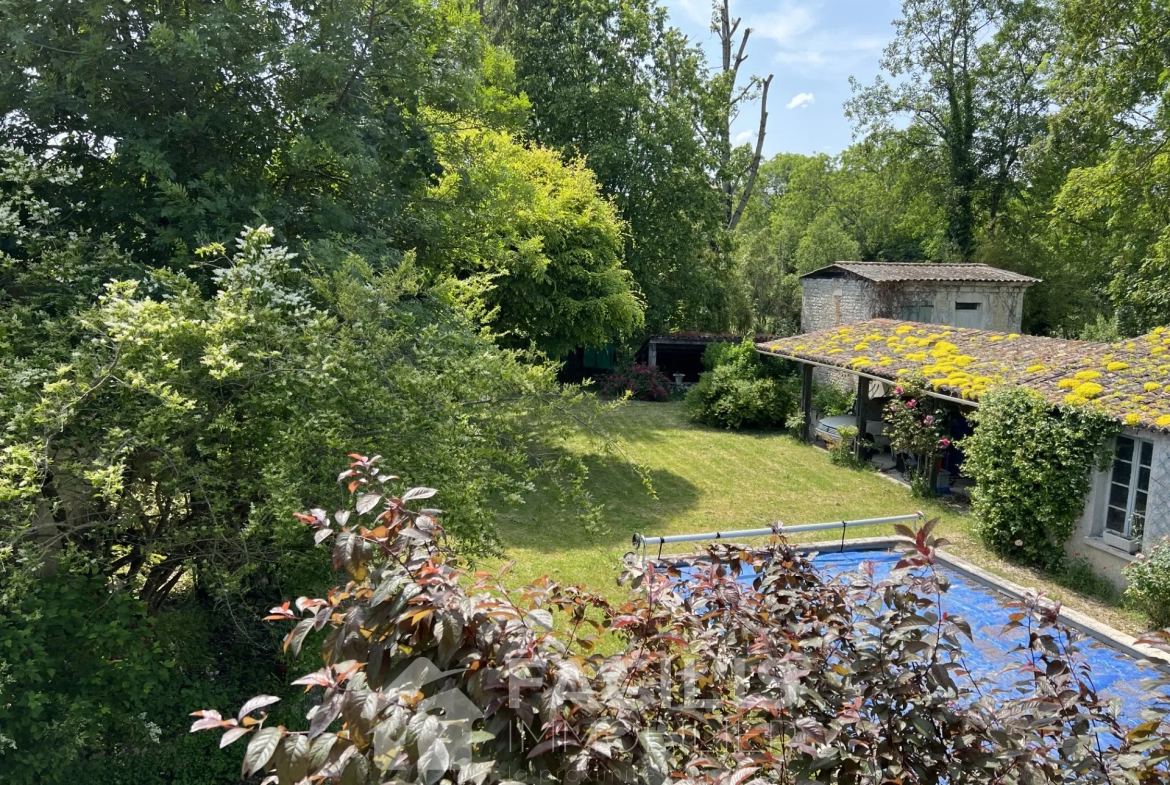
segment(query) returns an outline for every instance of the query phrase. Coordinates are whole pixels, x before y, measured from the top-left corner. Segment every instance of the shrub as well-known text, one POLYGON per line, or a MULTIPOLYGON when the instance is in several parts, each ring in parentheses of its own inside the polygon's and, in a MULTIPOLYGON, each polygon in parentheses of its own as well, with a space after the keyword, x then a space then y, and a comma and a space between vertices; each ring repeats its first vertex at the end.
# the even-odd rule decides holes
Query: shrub
MULTIPOLYGON (((280 696, 257 695, 233 715, 201 709, 191 730, 224 730, 221 746, 245 738, 244 775, 269 775, 265 782, 446 782, 476 785, 506 781, 662 783, 808 782, 1060 783, 1163 782, 1167 776, 1170 736, 1156 721, 1129 730, 1098 695, 1073 633, 1057 625, 1056 609, 1035 599, 1020 602, 1005 628, 1022 630, 1019 670, 1028 675, 1007 686, 976 682, 964 671, 963 642, 972 638, 969 623, 939 607, 948 581, 934 570, 933 521, 917 532, 895 571, 881 582, 865 571, 826 579, 804 555, 779 538, 759 552, 717 544, 702 558, 664 569, 651 564, 626 571, 635 591, 619 606, 581 587, 564 586, 546 578, 524 588, 508 588, 501 574, 466 574, 443 542, 433 511, 408 509, 435 490, 396 491, 372 460, 358 456, 343 477, 352 493, 349 506, 331 516, 319 509, 302 516, 319 543, 332 537, 334 560, 349 580, 320 598, 301 597, 272 609, 269 619, 292 624, 284 645, 295 652, 313 628, 328 630, 321 648, 322 667, 292 682, 321 692, 305 728, 292 730, 267 714, 280 696), (603 635, 614 653, 597 653, 603 635)), ((1170 650, 1170 635, 1145 641, 1170 650)), ((1151 716, 1170 707, 1157 698, 1151 716)))
POLYGON ((599 390, 603 396, 614 398, 624 396, 628 391, 633 399, 644 401, 665 402, 669 399, 670 381, 658 367, 641 364, 634 364, 601 378, 599 390))
POLYGON ((1090 483, 1089 469, 1095 465, 1105 469, 1110 457, 1104 446, 1117 429, 1103 414, 1089 407, 1062 406, 1056 409, 1038 393, 1020 388, 1003 388, 984 395, 977 410, 970 417, 975 429, 960 445, 965 455, 964 472, 975 480, 973 504, 979 535, 996 552, 1039 567, 1057 568, 1063 559, 1063 547, 1083 510, 1090 483))
POLYGON ((855 392, 847 392, 832 384, 821 385, 814 383, 812 402, 813 409, 821 413, 821 416, 826 417, 845 415, 853 412, 856 396, 855 392))
POLYGON ((1136 559, 1124 568, 1123 572, 1128 581, 1128 585, 1125 591, 1125 599, 1129 604, 1147 614, 1155 627, 1170 627, 1170 537, 1164 537, 1144 554, 1138 554, 1136 559))
POLYGON ((750 339, 738 344, 711 344, 704 353, 704 363, 708 368, 687 394, 686 403, 691 419, 705 424, 735 429, 783 427, 797 406, 796 380, 788 374, 788 365, 759 356, 750 339))

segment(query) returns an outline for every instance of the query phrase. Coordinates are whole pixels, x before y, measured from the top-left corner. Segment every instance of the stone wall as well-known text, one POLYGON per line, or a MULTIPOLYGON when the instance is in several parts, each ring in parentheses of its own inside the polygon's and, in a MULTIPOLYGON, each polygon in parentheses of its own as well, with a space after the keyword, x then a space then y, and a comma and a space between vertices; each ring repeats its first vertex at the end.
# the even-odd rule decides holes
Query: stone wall
MULTIPOLYGON (((851 275, 827 278, 802 278, 801 332, 819 331, 878 317, 903 319, 905 306, 926 304, 932 306, 930 322, 940 324, 955 325, 955 302, 979 302, 977 328, 1005 332, 1019 332, 1025 287, 991 283, 918 282, 877 284, 851 275)), ((852 389, 856 379, 846 372, 817 368, 814 377, 819 384, 831 383, 844 389, 852 389)))
POLYGON ((973 313, 977 320, 969 326, 1003 332, 1020 332, 1026 287, 989 282, 928 282, 875 284, 862 279, 843 276, 832 278, 802 278, 802 332, 812 332, 878 317, 903 319, 906 306, 928 305, 932 307, 930 321, 937 324, 956 326, 956 302, 979 303, 979 309, 973 313))
POLYGON ((883 284, 877 294, 880 301, 874 309, 876 316, 897 319, 903 318, 904 306, 928 304, 932 306, 931 323, 956 326, 956 302, 978 303, 977 322, 971 326, 981 329, 1005 332, 1020 332, 1026 287, 986 282, 917 282, 883 284))
POLYGON ((877 305, 875 285, 871 282, 852 277, 802 279, 802 305, 801 326, 802 332, 810 332, 837 327, 847 324, 874 318, 881 315, 875 311, 877 305))

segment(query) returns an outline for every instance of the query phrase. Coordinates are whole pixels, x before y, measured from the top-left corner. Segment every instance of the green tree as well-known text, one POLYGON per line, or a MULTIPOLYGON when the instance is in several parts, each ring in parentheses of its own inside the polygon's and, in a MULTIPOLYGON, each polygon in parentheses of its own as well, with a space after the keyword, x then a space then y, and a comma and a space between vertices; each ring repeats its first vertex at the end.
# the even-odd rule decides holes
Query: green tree
POLYGON ((848 259, 915 261, 939 258, 942 241, 942 215, 921 183, 922 170, 898 133, 863 140, 837 158, 780 154, 761 166, 759 180, 736 234, 737 275, 747 303, 741 327, 764 332, 793 333, 800 327, 800 289, 798 276, 836 261, 848 259))
POLYGON ((666 10, 652 0, 524 0, 491 4, 486 13, 499 41, 515 56, 518 84, 533 104, 527 132, 537 142, 562 151, 568 158, 583 157, 629 228, 623 257, 646 301, 646 331, 659 331, 673 327, 720 328, 728 323, 730 307, 726 281, 730 277, 723 198, 710 184, 717 160, 703 138, 705 117, 710 116, 708 79, 702 53, 667 23, 666 10))
POLYGON ((1023 151, 1044 128, 1048 98, 1042 83, 1041 67, 1046 53, 1051 50, 1053 30, 1049 10, 1044 0, 905 0, 893 39, 886 49, 881 64, 894 82, 879 77, 869 88, 852 79, 855 94, 846 109, 860 131, 870 132, 892 130, 895 118, 910 118, 909 139, 932 155, 937 173, 938 195, 946 208, 949 254, 965 260, 974 257, 981 225, 994 229, 1000 211, 1019 177, 1020 159, 1023 151))
POLYGON ((1134 335, 1170 321, 1170 207, 1163 191, 1170 174, 1170 154, 1166 150, 1170 121, 1166 77, 1170 57, 1163 39, 1170 23, 1170 9, 1159 3, 1074 0, 1063 5, 1060 18, 1062 34, 1055 67, 1057 92, 1063 106, 1059 120, 1073 138, 1086 141, 1090 151, 1077 157, 1057 198, 1054 221, 1062 233, 1094 245, 1111 266, 1109 290, 1122 332, 1134 335))
POLYGON ((552 149, 523 145, 504 132, 470 131, 438 137, 444 173, 423 209, 433 211, 437 199, 445 224, 441 243, 429 248, 422 258, 428 269, 439 269, 461 277, 478 276, 487 288, 484 296, 494 330, 509 344, 526 348, 530 342, 553 358, 580 346, 601 346, 627 338, 642 324, 642 308, 630 275, 621 265, 623 227, 612 204, 599 196, 595 178, 581 160, 565 163, 552 149))
MULTIPOLYGON (((158 766, 174 772, 180 755, 171 736, 159 748, 143 742, 139 712, 169 707, 177 694, 208 684, 223 691, 226 681, 212 677, 240 640, 256 641, 253 621, 287 582, 323 567, 299 543, 299 525, 290 516, 310 496, 337 493, 327 466, 347 449, 375 450, 393 440, 402 476, 447 476, 451 491, 435 501, 450 513, 452 535, 467 555, 490 553, 496 544, 492 517, 538 484, 554 484, 568 500, 583 501, 584 468, 562 450, 566 409, 578 400, 555 384, 554 370, 525 353, 503 349, 484 325, 479 284, 420 272, 409 254, 398 264, 370 262, 336 244, 317 242, 300 259, 273 242, 267 226, 244 231, 234 252, 208 249, 201 270, 142 270, 106 238, 72 232, 61 209, 35 195, 40 189, 67 188, 79 174, 2 147, 0 168, 0 498, 0 745, 5 745, 3 779, 36 783, 70 778, 80 767, 160 756, 158 766), (212 605, 230 609, 236 624, 228 629, 199 623, 212 605), (160 624, 185 607, 191 618, 159 632, 160 624), (187 666, 173 665, 192 649, 206 654, 187 666), (87 648, 69 657, 68 646, 87 648)), ((173 715, 158 720, 174 732, 173 715)))
POLYGON ((440 171, 422 108, 437 103, 450 112, 480 112, 485 95, 484 44, 471 15, 452 4, 350 0, 324 5, 253 0, 229 4, 196 0, 180 3, 134 0, 122 3, 8 0, 3 5, 4 72, 0 81, 0 130, 8 142, 30 151, 47 151, 84 174, 70 190, 84 206, 71 215, 73 226, 111 234, 137 258, 153 264, 188 263, 195 248, 209 242, 230 242, 244 224, 266 222, 288 241, 344 236, 384 238, 412 231, 401 219, 406 206, 440 171))

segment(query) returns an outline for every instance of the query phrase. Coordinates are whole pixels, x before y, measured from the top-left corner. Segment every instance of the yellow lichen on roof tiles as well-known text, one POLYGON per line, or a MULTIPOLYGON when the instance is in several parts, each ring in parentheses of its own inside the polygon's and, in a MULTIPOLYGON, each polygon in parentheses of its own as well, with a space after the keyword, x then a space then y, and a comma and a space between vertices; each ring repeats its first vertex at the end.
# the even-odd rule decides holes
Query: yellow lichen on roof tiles
POLYGON ((1096 404, 1120 422, 1137 427, 1170 429, 1170 364, 1164 363, 1170 336, 1166 329, 1114 345, 968 329, 941 329, 931 325, 880 319, 760 344, 760 349, 796 359, 805 359, 851 370, 864 370, 882 378, 894 379, 909 373, 921 373, 938 393, 973 400, 998 385, 1015 384, 1039 391, 1056 404, 1096 404))

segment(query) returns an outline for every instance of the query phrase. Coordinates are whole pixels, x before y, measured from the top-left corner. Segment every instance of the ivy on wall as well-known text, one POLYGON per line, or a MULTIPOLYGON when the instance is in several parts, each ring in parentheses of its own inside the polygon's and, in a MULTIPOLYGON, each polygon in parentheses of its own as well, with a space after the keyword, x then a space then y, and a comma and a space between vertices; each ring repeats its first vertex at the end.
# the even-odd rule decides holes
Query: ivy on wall
POLYGON ((980 536, 997 553, 1031 565, 1054 568, 1063 558, 1063 544, 1071 536, 1091 485, 1090 468, 1107 468, 1111 458, 1106 446, 1119 429, 1103 412, 1089 405, 1052 407, 1051 403, 1035 392, 1016 387, 1004 387, 982 396, 979 408, 969 417, 976 430, 959 444, 966 457, 963 471, 976 481, 973 500, 980 536))

